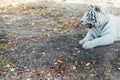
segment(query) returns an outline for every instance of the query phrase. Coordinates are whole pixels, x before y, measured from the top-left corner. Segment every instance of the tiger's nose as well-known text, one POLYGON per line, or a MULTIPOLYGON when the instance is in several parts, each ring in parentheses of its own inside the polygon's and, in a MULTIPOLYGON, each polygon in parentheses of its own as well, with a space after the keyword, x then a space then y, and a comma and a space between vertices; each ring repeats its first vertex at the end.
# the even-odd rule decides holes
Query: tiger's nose
POLYGON ((80 22, 83 23, 82 19, 80 22))

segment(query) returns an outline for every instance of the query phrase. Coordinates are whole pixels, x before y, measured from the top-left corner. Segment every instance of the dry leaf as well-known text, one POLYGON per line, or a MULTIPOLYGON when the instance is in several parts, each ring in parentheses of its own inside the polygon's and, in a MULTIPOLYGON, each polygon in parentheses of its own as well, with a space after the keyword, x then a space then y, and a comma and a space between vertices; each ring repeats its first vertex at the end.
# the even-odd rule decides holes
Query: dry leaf
POLYGON ((81 80, 86 80, 86 75, 84 74, 79 74, 79 76, 83 79, 81 80))
POLYGON ((91 67, 87 67, 89 66, 85 67, 86 70, 91 70, 91 67))
POLYGON ((0 44, 0 50, 2 50, 6 49, 6 45, 4 44, 0 44))
POLYGON ((78 61, 75 61, 75 66, 77 66, 79 64, 78 61))
POLYGON ((58 59, 57 62, 59 63, 63 63, 63 60, 62 59, 58 59))
POLYGON ((47 32, 51 30, 47 28, 46 29, 47 32))
POLYGON ((53 28, 53 31, 57 32, 59 30, 57 28, 53 28))
POLYGON ((62 34, 66 33, 64 31, 60 31, 61 35, 62 34))
POLYGON ((47 22, 51 22, 50 18, 47 22))
POLYGON ((13 80, 18 80, 20 79, 16 76, 11 76, 10 78, 13 80))
POLYGON ((39 76, 40 75, 44 75, 48 73, 46 71, 42 71, 40 72, 35 73, 39 76))
POLYGON ((7 68, 10 68, 11 66, 8 64, 3 67, 7 68))
POLYGON ((95 70, 96 69, 92 68, 91 67, 90 72, 94 73, 92 72, 95 72, 95 70))
POLYGON ((118 58, 117 61, 120 62, 120 58, 118 58))
POLYGON ((82 61, 78 61, 74 64, 83 65, 85 63, 82 61))
POLYGON ((95 64, 96 63, 95 59, 94 61, 91 61, 91 64, 95 64))
POLYGON ((106 76, 105 75, 104 80, 110 80, 110 77, 106 76))

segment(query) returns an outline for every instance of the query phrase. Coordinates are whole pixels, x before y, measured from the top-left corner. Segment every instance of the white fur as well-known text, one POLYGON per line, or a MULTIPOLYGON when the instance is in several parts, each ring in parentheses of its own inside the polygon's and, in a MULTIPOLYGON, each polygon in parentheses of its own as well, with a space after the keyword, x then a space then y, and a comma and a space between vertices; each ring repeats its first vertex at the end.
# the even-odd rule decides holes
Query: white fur
MULTIPOLYGON (((79 44, 83 46, 82 47, 85 49, 88 49, 93 48, 99 46, 108 45, 114 43, 114 41, 120 41, 120 17, 111 15, 105 14, 101 12, 98 12, 97 14, 98 18, 98 22, 94 25, 96 26, 90 29, 89 30, 85 38, 79 41, 79 44), (106 25, 105 23, 108 21, 108 22, 106 25)), ((82 19, 83 21, 84 26, 86 24, 85 19, 85 14, 82 19)))

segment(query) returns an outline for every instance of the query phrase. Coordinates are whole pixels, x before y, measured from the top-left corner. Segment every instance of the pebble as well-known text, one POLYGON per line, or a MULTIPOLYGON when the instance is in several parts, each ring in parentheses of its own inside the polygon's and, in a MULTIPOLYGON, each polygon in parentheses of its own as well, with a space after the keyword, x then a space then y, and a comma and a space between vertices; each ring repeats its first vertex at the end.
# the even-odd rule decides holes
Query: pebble
POLYGON ((35 51, 32 51, 32 53, 35 53, 35 51))
POLYGON ((55 49, 59 50, 61 49, 57 48, 55 49))
POLYGON ((45 55, 45 52, 42 52, 43 55, 45 55))
POLYGON ((27 78, 27 80, 30 80, 30 78, 27 78))
POLYGON ((12 51, 16 50, 12 48, 11 51, 12 51))
POLYGON ((13 71, 11 72, 15 71, 15 68, 10 68, 10 71, 13 71))
POLYGON ((120 68, 117 69, 120 70, 120 68))
POLYGON ((77 51, 77 53, 80 53, 82 51, 77 51))
POLYGON ((88 63, 84 66, 88 66, 92 63, 88 63))
POLYGON ((73 70, 77 69, 75 68, 77 67, 73 66, 73 70))

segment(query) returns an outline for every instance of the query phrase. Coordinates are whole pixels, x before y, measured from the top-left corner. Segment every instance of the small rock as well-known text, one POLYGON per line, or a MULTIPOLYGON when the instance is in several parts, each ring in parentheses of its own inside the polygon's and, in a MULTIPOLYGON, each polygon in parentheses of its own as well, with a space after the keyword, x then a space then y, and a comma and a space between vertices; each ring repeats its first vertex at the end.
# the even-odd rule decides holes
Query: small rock
POLYGON ((34 23, 30 24, 32 25, 36 24, 34 23))
POLYGON ((32 51, 32 53, 35 53, 35 51, 32 51))
POLYGON ((46 52, 42 52, 43 56, 45 53, 46 52))
POLYGON ((88 66, 92 63, 88 63, 84 66, 88 66))
POLYGON ((120 70, 120 68, 117 69, 120 70))
POLYGON ((82 51, 77 51, 77 53, 80 53, 82 51))
POLYGON ((72 69, 75 70, 76 68, 77 67, 73 66, 72 69))
POLYGON ((12 51, 16 50, 12 48, 11 51, 12 51))
POLYGON ((30 80, 30 78, 27 78, 27 80, 30 80))
POLYGON ((91 79, 92 78, 96 76, 96 74, 90 74, 91 79))
POLYGON ((61 49, 57 48, 55 49, 59 50, 61 49))
POLYGON ((11 72, 15 71, 15 68, 10 68, 10 71, 13 71, 11 72))

